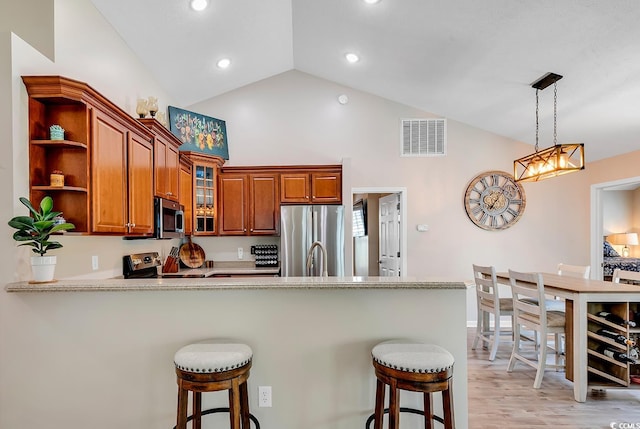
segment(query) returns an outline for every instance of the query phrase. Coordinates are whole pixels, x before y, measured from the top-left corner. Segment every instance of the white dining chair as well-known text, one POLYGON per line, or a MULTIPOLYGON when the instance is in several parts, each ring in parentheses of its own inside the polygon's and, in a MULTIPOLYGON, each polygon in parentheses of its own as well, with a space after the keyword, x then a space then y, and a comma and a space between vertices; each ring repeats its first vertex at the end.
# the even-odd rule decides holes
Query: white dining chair
POLYGON ((640 282, 640 272, 630 271, 615 269, 612 278, 612 283, 619 283, 623 280, 623 283, 632 282, 630 283, 640 282))
POLYGON ((567 264, 559 263, 557 267, 557 271, 558 275, 574 277, 579 278, 588 279, 590 274, 590 266, 572 265, 567 264))
POLYGON ((548 311, 545 305, 539 305, 545 302, 545 295, 543 279, 541 273, 523 273, 509 270, 509 274, 512 292, 514 328, 514 342, 512 352, 507 371, 512 372, 517 361, 521 361, 537 370, 533 386, 536 389, 540 388, 546 367, 563 368, 564 364, 560 363, 563 357, 560 351, 560 336, 565 333, 565 312, 548 311), (534 347, 535 359, 527 356, 521 348, 521 332, 523 330, 534 330, 541 341, 540 347, 534 347), (547 364, 548 338, 549 333, 554 335, 554 342, 555 364, 551 365, 547 364))
POLYGON ((492 266, 481 266, 473 264, 473 268, 476 291, 477 305, 477 323, 476 334, 472 346, 472 350, 475 350, 479 341, 482 345, 487 344, 490 349, 489 361, 493 361, 495 359, 499 344, 501 335, 512 335, 512 330, 503 328, 501 324, 501 316, 512 316, 513 312, 513 302, 511 298, 499 298, 499 286, 497 282, 495 268, 492 266), (493 329, 491 329, 491 315, 493 315, 494 325, 493 329))

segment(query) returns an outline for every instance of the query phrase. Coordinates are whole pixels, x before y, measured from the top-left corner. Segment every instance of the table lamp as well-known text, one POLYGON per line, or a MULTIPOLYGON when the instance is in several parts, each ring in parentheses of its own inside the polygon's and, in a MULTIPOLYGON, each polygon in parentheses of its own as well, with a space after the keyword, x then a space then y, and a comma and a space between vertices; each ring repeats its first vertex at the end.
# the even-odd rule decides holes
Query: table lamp
POLYGON ((622 257, 629 257, 629 245, 639 245, 638 237, 638 233, 620 233, 618 234, 613 234, 608 236, 607 239, 611 244, 620 245, 624 245, 622 252, 622 257))

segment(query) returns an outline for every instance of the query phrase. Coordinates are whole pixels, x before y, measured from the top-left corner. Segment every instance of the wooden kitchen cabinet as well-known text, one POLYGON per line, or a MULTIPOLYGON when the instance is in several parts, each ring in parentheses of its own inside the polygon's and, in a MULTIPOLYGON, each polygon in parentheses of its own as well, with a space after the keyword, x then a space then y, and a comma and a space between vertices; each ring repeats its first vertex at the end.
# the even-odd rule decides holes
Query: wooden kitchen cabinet
POLYGON ((175 201, 179 201, 179 175, 180 167, 179 154, 180 140, 173 135, 168 129, 155 119, 151 118, 144 118, 138 120, 153 132, 154 160, 154 192, 156 196, 175 201))
POLYGON ((279 177, 277 174, 263 173, 256 173, 254 174, 249 174, 249 221, 250 235, 279 235, 280 217, 279 186, 279 177))
POLYGON ((342 179, 340 166, 308 166, 306 167, 300 167, 301 171, 282 171, 280 176, 281 188, 281 194, 280 203, 285 204, 340 204, 342 200, 342 179))
POLYGON ((279 194, 278 190, 279 178, 278 173, 261 172, 256 168, 231 168, 223 168, 219 178, 219 235, 277 235, 279 231, 280 212, 279 207, 279 194))
POLYGON ((184 221, 185 235, 192 235, 193 231, 193 192, 192 163, 188 158, 180 156, 179 186, 179 203, 183 206, 184 214, 184 221))
POLYGON ((91 231, 97 233, 152 236, 154 231, 153 180, 153 149, 150 130, 145 133, 137 133, 129 129, 122 123, 110 115, 95 108, 93 122, 93 155, 91 168, 93 173, 92 192, 93 218, 91 231))
POLYGON ((243 174, 225 173, 221 173, 219 179, 219 235, 244 235, 248 232, 247 223, 248 219, 247 212, 248 196, 247 175, 243 174))
POLYGON ((30 200, 36 206, 45 195, 52 195, 55 209, 62 212, 66 220, 77 226, 71 233, 153 236, 153 158, 152 133, 132 117, 85 83, 59 76, 22 76, 29 99, 29 170, 30 200), (61 170, 65 178, 63 187, 50 187, 49 176, 53 170, 61 170), (64 140, 50 140, 49 129, 50 125, 60 125, 65 131, 64 140))
POLYGON ((181 156, 187 158, 192 164, 192 231, 193 235, 213 235, 217 233, 216 227, 217 211, 217 179, 219 168, 224 162, 223 158, 190 151, 182 151, 181 156))

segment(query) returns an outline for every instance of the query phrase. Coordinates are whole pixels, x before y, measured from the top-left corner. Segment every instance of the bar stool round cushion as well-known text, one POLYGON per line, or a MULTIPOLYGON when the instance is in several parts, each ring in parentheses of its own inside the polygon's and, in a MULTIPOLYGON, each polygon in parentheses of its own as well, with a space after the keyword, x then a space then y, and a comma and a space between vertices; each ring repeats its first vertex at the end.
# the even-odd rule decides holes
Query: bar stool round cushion
POLYGON ((174 359, 175 367, 183 371, 197 373, 215 373, 229 371, 247 365, 252 359, 252 349, 245 344, 217 342, 210 340, 201 342, 190 344, 181 348, 175 354, 174 359))
POLYGON ((395 340, 380 343, 372 349, 372 356, 374 361, 383 366, 401 371, 419 373, 438 373, 451 369, 454 364, 454 358, 452 354, 445 349, 437 345, 414 342, 402 342, 395 340))

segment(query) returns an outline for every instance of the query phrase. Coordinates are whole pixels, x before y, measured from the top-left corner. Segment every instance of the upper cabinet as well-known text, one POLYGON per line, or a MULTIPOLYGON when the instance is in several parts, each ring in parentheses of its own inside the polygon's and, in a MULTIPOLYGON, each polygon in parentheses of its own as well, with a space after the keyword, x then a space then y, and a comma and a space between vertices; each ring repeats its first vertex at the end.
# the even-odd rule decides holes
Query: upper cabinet
POLYGON ((154 136, 154 191, 156 196, 175 201, 179 201, 179 175, 180 167, 179 154, 180 140, 171 133, 168 129, 155 119, 151 118, 144 118, 138 120, 153 132, 154 136))
POLYGON ((225 161, 221 158, 194 152, 186 151, 180 154, 192 163, 192 211, 191 218, 193 235, 213 235, 217 233, 216 227, 217 205, 217 179, 219 168, 225 161))
POLYGON ((132 131, 114 117, 98 109, 94 109, 92 145, 92 199, 93 212, 91 232, 122 235, 153 235, 153 149, 150 133, 147 129, 146 134, 132 131))
POLYGON ((280 190, 281 194, 280 201, 283 204, 340 204, 342 200, 342 183, 341 166, 308 166, 302 167, 289 168, 281 171, 280 178, 280 190))
POLYGON ((280 212, 279 205, 279 174, 268 170, 262 170, 258 167, 224 167, 219 177, 219 235, 277 235, 279 231, 280 212))
POLYGON ((192 235, 193 231, 193 197, 192 193, 193 189, 192 165, 192 161, 186 157, 181 156, 179 160, 180 164, 179 181, 179 203, 184 207, 184 229, 185 235, 192 235))
POLYGON ((58 76, 22 76, 29 98, 29 171, 30 199, 36 206, 45 195, 51 195, 57 210, 62 212, 67 221, 74 223, 76 227, 72 233, 108 234, 131 236, 153 236, 153 137, 152 132, 85 83, 58 76), (49 176, 54 172, 64 174, 64 186, 57 183, 53 186, 49 176), (50 128, 54 124, 64 129, 64 136, 51 135, 50 128))

